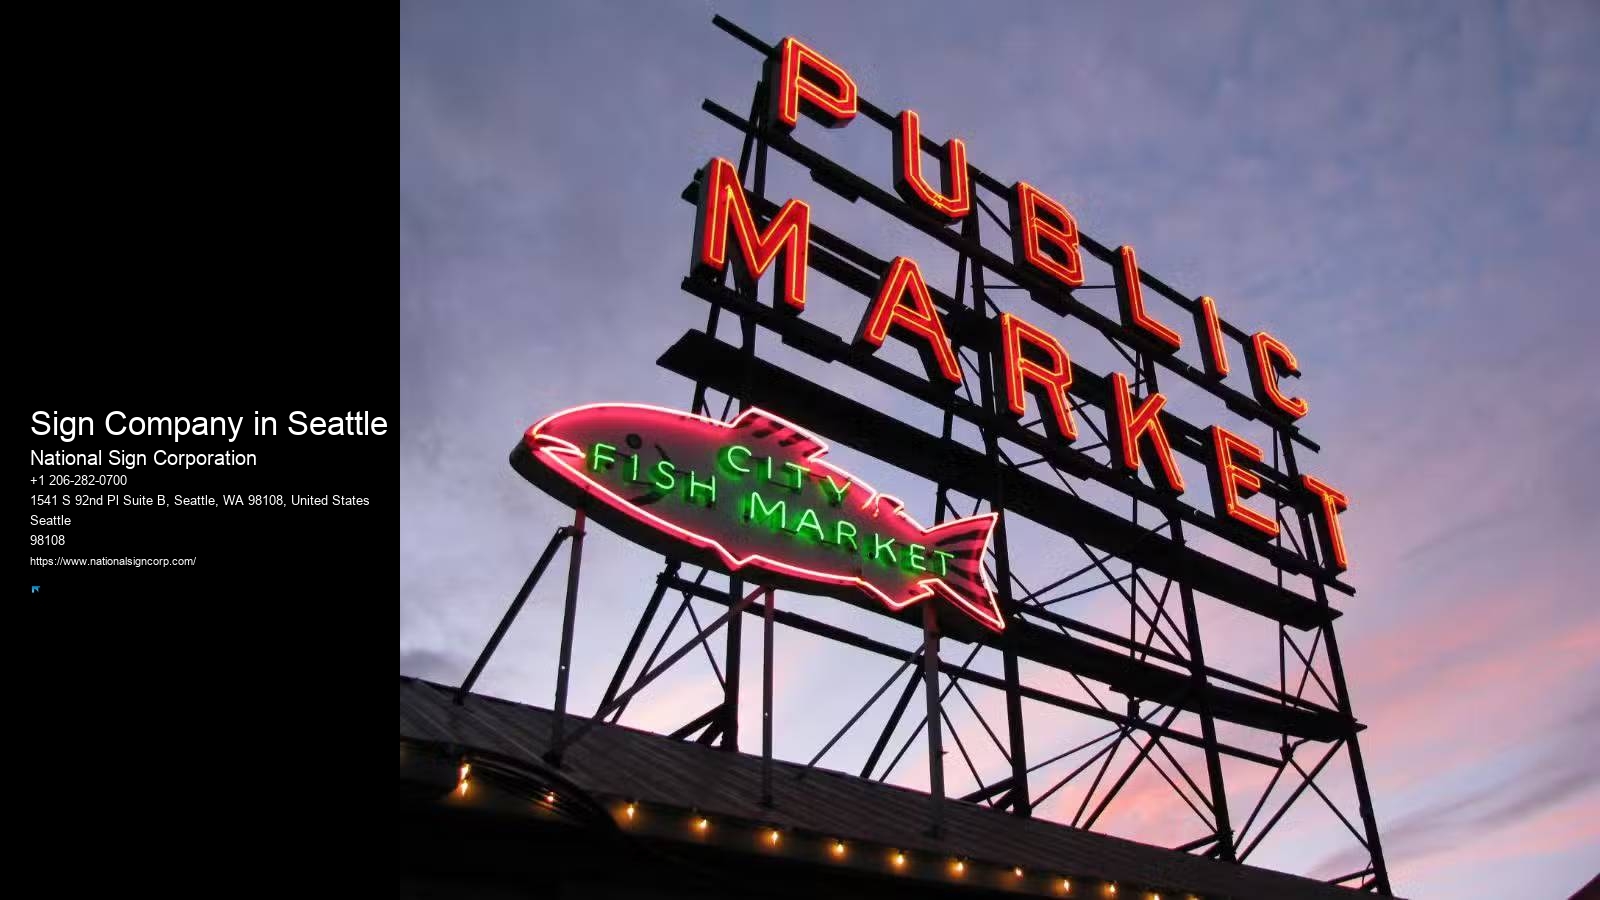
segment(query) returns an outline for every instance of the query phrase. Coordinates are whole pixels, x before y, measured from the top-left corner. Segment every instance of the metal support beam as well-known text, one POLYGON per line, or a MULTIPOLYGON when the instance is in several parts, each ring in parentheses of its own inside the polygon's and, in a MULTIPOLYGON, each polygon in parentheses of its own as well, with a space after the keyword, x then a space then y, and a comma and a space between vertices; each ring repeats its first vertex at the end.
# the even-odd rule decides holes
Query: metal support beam
POLYGON ((937 619, 933 603, 922 603, 924 628, 923 677, 927 707, 927 719, 931 818, 930 835, 937 837, 943 834, 944 800, 944 775, 940 701, 938 686, 938 660, 939 638, 937 619))
POLYGON ((544 757, 553 762, 567 748, 578 742, 597 723, 613 710, 626 704, 636 695, 690 652, 702 644, 731 618, 739 616, 749 605, 759 591, 758 589, 733 602, 723 614, 696 634, 685 644, 656 666, 641 675, 635 683, 611 702, 598 708, 593 717, 584 721, 574 732, 569 740, 562 744, 553 743, 544 757))
MULTIPOLYGON (((1090 829, 1126 783, 1138 767, 1148 756, 1160 739, 1158 735, 1150 735, 1146 743, 1139 747, 1139 751, 1113 784, 1082 826, 1086 830, 1090 829)), ((1162 723, 1162 727, 1169 727, 1181 710, 1174 707, 1162 723)), ((1137 739, 1130 738, 1131 742, 1137 745, 1137 739)))
POLYGON ((1237 861, 1242 862, 1247 858, 1295 803, 1308 786, 1334 757, 1339 749, 1339 743, 1330 747, 1309 774, 1302 773, 1302 779, 1275 813, 1266 822, 1247 845, 1239 852, 1237 861))
POLYGON ((603 705, 613 700, 632 664, 634 658, 668 588, 667 578, 676 578, 681 563, 673 560, 668 562, 657 582, 645 609, 634 631, 601 701, 603 705))
POLYGON ((572 645, 574 633, 576 606, 584 531, 585 513, 582 505, 575 507, 572 540, 569 558, 569 569, 563 618, 550 749, 546 760, 559 769, 561 763, 561 749, 564 739, 566 710, 572 645))
POLYGON ((562 542, 574 534, 572 526, 561 526, 554 533, 466 677, 454 695, 454 703, 461 705, 470 691, 552 559, 562 542))
POLYGON ((921 672, 913 671, 884 726, 861 771, 860 778, 870 778, 893 733, 897 728, 921 678, 921 672))
MULTIPOLYGON (((1367 776, 1356 733, 1353 728, 1347 740, 1347 745, 1353 780, 1370 855, 1374 887, 1381 896, 1392 896, 1392 890, 1383 853, 1367 776)), ((1336 637, 1330 622, 1321 627, 1336 695, 1337 707, 1341 714, 1355 721, 1336 637)), ((1312 559, 1316 558, 1310 514, 1297 509, 1304 548, 1312 559)), ((1300 476, 1292 442, 1278 439, 1283 450, 1286 467, 1291 478, 1298 480, 1300 476)), ((1314 595, 1319 605, 1328 606, 1326 590, 1321 583, 1313 583, 1314 595)))
MULTIPOLYGON (((731 752, 738 752, 738 730, 742 632, 742 616, 735 616, 729 620, 725 646, 725 672, 724 685, 722 735, 719 748, 731 752)), ((743 580, 733 576, 729 582, 729 593, 733 596, 741 596, 743 588, 743 580)))
MULTIPOLYGON (((1177 730, 1164 728, 1135 717, 1129 717, 1092 704, 1079 701, 1027 685, 1017 688, 1024 698, 1163 736, 1187 745, 1203 747, 1202 738, 1177 730)), ((845 629, 791 612, 779 610, 775 614, 776 621, 814 635, 893 658, 903 658, 905 651, 845 629)), ((948 676, 1002 691, 1006 689, 1001 678, 947 661, 938 661, 939 670, 948 676)), ((1220 752, 1276 769, 1280 760, 1219 741, 1220 752)), ((676 587, 721 604, 733 602, 725 592, 680 580, 676 587)), ((1151 699, 1164 705, 1171 702, 1177 693, 1167 696, 1152 693, 1151 699)), ((1175 693, 1186 689, 1188 683, 1181 681, 1172 686, 1175 693)), ((890 730, 898 723, 898 716, 892 716, 888 726, 890 730)), ((876 759, 875 755, 869 761, 868 773, 876 759)), ((880 738, 880 744, 888 739, 880 738)))
POLYGON ((668 735, 671 740, 685 740, 714 724, 721 714, 721 709, 720 705, 714 706, 668 735))
POLYGON ((761 804, 769 807, 773 805, 772 777, 773 743, 773 680, 774 674, 773 645, 775 593, 769 588, 765 593, 763 608, 763 676, 762 791, 761 804))
MULTIPOLYGON (((1381 896, 1392 896, 1392 890, 1383 854, 1366 772, 1357 736, 1353 732, 1346 741, 1359 808, 1367 838, 1367 846, 1370 851, 1376 889, 1381 896)), ((1338 694, 1339 707, 1347 715, 1351 714, 1351 706, 1336 639, 1331 628, 1325 628, 1327 654, 1338 694)))

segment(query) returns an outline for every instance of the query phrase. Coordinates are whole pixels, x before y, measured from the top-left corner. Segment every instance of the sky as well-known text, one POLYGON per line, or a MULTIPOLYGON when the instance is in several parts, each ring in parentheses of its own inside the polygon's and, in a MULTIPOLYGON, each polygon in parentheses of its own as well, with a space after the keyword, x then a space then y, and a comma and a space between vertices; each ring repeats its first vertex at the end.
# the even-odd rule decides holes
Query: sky
MULTIPOLYGON (((505 456, 529 423, 576 402, 631 400, 688 408, 692 385, 653 362, 685 330, 704 327, 705 305, 682 291, 695 212, 677 195, 711 155, 738 158, 738 135, 699 110, 702 97, 743 113, 759 73, 756 54, 710 25, 718 12, 770 42, 792 33, 845 67, 878 107, 917 109, 927 134, 963 136, 972 163, 1004 181, 1026 180, 1070 206, 1082 230, 1108 245, 1135 244, 1142 267, 1191 296, 1213 295, 1229 321, 1284 338, 1302 363, 1294 389, 1312 404, 1302 426, 1323 448, 1300 462, 1352 496, 1344 521, 1356 597, 1336 596, 1339 640, 1394 888, 1405 897, 1568 897, 1600 864, 1600 596, 1586 567, 1600 548, 1600 483, 1584 471, 1600 454, 1600 317, 1591 283, 1600 240, 1600 5, 1573 3, 998 3, 980 20, 969 3, 402 3, 400 33, 401 494, 399 647, 401 673, 459 682, 553 530, 572 514, 511 471, 505 456)), ((593 710, 649 593, 661 560, 597 528, 585 543, 571 705, 593 710)), ((780 630, 777 755, 805 761, 895 667, 780 630)), ((934 242, 864 204, 849 205, 776 156, 768 192, 811 202, 815 221, 881 257, 912 255, 946 293, 953 291, 954 259, 934 242)), ((563 565, 537 589, 478 685, 483 692, 548 707, 554 689, 563 565)), ((1340 821, 1308 792, 1249 861, 1328 878, 1365 864, 1340 821)), ((1278 677, 1274 626, 1204 597, 1199 611, 1208 660, 1262 681, 1278 677)), ((1199 834, 1193 815, 1158 776, 1142 770, 1097 828, 1171 846, 1199 834)), ((704 657, 648 688, 623 722, 668 731, 708 708, 719 691, 704 657)), ((767 335, 762 356, 936 432, 938 415, 859 376, 807 360, 767 335)), ((796 137, 887 186, 888 135, 866 121, 830 132, 805 121, 796 137)), ((1019 522, 1012 540, 1019 571, 1039 580, 1082 564, 1078 549, 1019 522)), ((908 648, 918 632, 821 598, 782 595, 779 603, 908 648)), ((1029 758, 1041 759, 1101 730, 1094 721, 1029 707, 1029 758)), ((842 447, 832 459, 932 517, 929 485, 842 447)), ((1117 363, 1092 333, 1010 296, 1001 301, 1059 334, 1080 363, 1104 373, 1117 363)), ((806 317, 846 335, 863 302, 815 274, 806 317)), ((1092 623, 1125 628, 1126 605, 1105 591, 1054 608, 1092 623)), ((1259 766, 1226 765, 1236 825, 1266 784, 1259 766)), ((1201 425, 1229 420, 1217 400, 1175 386, 1170 409, 1201 425)), ((956 721, 985 774, 1005 767, 971 719, 956 721)), ((1343 756, 1329 767, 1327 789, 1349 811, 1356 809, 1343 756)), ((925 786, 925 755, 918 742, 889 780, 925 786)), ((860 759, 876 724, 823 759, 843 768, 860 759)), ((745 749, 757 749, 759 701, 745 678, 745 749)), ((1081 795, 1067 789, 1040 813, 1070 818, 1081 795)), ((951 792, 971 789, 964 765, 950 761, 951 792)), ((998 697, 978 697, 990 721, 1004 721, 998 697)), ((890 346, 883 354, 915 370, 915 354, 890 346)), ((720 608, 695 606, 701 624, 720 608)))

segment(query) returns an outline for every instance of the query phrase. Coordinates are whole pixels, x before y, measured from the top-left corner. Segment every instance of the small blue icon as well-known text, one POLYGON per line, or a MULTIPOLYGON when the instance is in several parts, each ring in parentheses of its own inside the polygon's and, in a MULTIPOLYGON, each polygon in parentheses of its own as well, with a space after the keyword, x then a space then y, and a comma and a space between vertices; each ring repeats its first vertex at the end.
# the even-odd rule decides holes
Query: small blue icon
POLYGON ((40 589, 40 586, 34 584, 31 588, 31 593, 38 593, 40 589))

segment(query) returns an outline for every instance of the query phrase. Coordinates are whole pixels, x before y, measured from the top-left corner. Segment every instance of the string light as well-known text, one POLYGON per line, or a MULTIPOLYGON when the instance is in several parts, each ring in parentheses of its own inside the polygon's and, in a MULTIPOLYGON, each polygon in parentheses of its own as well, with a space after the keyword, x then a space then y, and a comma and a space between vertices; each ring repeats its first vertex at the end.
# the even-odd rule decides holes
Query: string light
MULTIPOLYGON (((464 760, 459 765, 457 793, 467 795, 470 778, 471 765, 464 760)), ((827 842, 829 854, 836 859, 845 859, 849 847, 843 839, 834 838, 827 842)), ((950 858, 948 867, 952 877, 965 877, 968 865, 965 858, 950 858)), ((892 850, 889 862, 896 871, 905 869, 909 861, 908 854, 903 850, 892 850)), ((704 815, 695 815, 691 821, 691 829, 703 835, 710 831, 710 818, 704 815)), ((782 842, 782 828, 767 826, 765 831, 766 844, 777 848, 782 842)), ((635 801, 627 801, 622 808, 623 817, 631 822, 637 818, 639 804, 635 801)), ((1103 896, 1117 897, 1119 892, 1116 882, 1104 882, 1102 886, 1103 896)), ((1073 886, 1070 877, 1059 877, 1058 887, 1061 893, 1072 894, 1073 886)), ((1025 879, 1026 871, 1022 865, 1014 865, 1009 868, 1015 879, 1025 879)), ((555 791, 547 791, 544 796, 545 803, 553 805, 558 801, 555 791)), ((1162 894, 1150 892, 1143 896, 1148 900, 1162 900, 1162 894)), ((1202 900, 1195 894, 1185 894, 1185 900, 1202 900)))
POLYGON ((463 760, 460 765, 458 779, 458 792, 460 796, 465 796, 468 790, 469 775, 471 767, 470 764, 463 760))

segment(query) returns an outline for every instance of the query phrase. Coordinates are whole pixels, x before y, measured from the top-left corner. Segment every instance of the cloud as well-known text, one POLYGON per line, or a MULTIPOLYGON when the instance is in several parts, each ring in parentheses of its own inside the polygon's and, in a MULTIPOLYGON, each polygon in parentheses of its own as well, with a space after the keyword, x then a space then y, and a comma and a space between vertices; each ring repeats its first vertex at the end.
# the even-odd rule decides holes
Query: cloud
MULTIPOLYGON (((1580 798, 1600 787, 1600 733, 1593 727, 1600 718, 1600 696, 1591 697, 1566 730, 1550 742, 1553 746, 1524 767, 1488 782, 1476 782, 1380 826, 1387 859, 1415 864, 1432 855, 1490 841, 1500 832, 1511 831, 1549 811, 1580 798)), ((1312 870, 1316 877, 1334 877, 1366 866, 1366 850, 1356 847, 1322 859, 1312 870)))
POLYGON ((447 684, 457 684, 466 674, 467 666, 456 654, 439 652, 421 648, 401 651, 399 661, 399 670, 400 674, 447 684))

